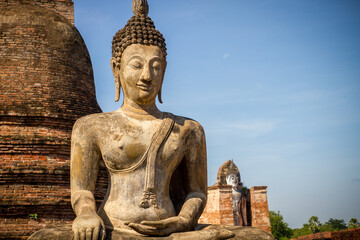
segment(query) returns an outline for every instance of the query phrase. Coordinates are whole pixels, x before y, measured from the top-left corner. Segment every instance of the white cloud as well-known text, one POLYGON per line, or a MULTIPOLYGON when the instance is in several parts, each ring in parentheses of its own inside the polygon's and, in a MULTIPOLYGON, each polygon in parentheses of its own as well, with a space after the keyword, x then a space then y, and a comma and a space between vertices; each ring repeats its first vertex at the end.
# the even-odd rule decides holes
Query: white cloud
POLYGON ((276 127, 276 125, 280 122, 277 120, 266 120, 268 121, 262 120, 253 120, 255 121, 250 121, 236 122, 228 124, 228 127, 234 129, 240 130, 247 135, 251 137, 257 137, 263 135, 268 134, 274 131, 276 127))
POLYGON ((223 55, 223 59, 228 59, 226 58, 230 57, 230 53, 227 53, 223 55))

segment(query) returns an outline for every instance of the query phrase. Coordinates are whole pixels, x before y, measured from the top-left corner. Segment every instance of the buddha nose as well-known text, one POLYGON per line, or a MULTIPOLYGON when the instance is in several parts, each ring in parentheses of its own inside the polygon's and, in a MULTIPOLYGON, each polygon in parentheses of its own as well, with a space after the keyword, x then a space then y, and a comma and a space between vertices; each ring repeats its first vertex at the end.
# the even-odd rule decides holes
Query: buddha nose
POLYGON ((152 79, 151 71, 149 66, 144 66, 142 73, 140 77, 140 80, 149 81, 153 80, 152 79))

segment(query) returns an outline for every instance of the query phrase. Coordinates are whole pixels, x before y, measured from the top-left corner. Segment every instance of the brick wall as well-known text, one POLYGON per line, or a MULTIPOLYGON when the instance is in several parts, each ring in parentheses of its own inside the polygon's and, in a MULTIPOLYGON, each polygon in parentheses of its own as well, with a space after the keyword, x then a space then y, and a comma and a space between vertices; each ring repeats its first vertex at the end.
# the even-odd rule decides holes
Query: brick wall
POLYGON ((0 11, 3 15, 0 24, 0 88, 0 115, 23 116, 45 116, 69 119, 76 119, 91 112, 100 112, 95 96, 95 90, 91 60, 84 42, 77 30, 68 21, 57 14, 44 8, 27 5, 0 6, 0 11))
POLYGON ((65 17, 66 18, 74 25, 74 8, 73 6, 74 4, 72 0, 0 0, 0 5, 9 5, 22 4, 26 4, 36 6, 40 6, 51 10, 65 17))
MULTIPOLYGON (((358 229, 351 229, 342 231, 330 232, 325 232, 313 234, 305 236, 298 237, 297 239, 300 240, 360 240, 360 228, 356 228, 358 229)), ((291 239, 294 240, 296 239, 291 239)))
POLYGON ((271 229, 269 211, 268 206, 266 186, 255 186, 250 189, 250 199, 251 213, 252 227, 256 227, 261 229, 267 232, 271 233, 271 229))
POLYGON ((29 219, 10 219, 8 218, 4 219, 0 218, 0 230, 1 236, 0 234, 0 239, 12 240, 23 239, 27 239, 34 231, 34 229, 41 229, 47 227, 53 227, 57 226, 71 223, 70 221, 66 220, 41 219, 37 220, 29 219), (11 230, 11 235, 5 235, 3 234, 9 232, 10 228, 11 230))
POLYGON ((212 186, 208 187, 208 193, 207 204, 203 212, 203 213, 199 219, 199 223, 210 224, 234 225, 234 219, 232 203, 232 187, 227 185, 222 186, 216 185, 218 186, 212 186))
MULTIPOLYGON (((68 20, 73 18, 73 3, 69 0, 58 1, 42 0, 0 0, 0 152, 0 239, 26 239, 32 233, 41 228, 70 223, 74 217, 70 202, 70 178, 69 173, 71 129, 76 119, 87 114, 101 112, 96 100, 91 60, 84 42, 77 30, 68 20), (29 214, 37 213, 38 220, 30 219, 29 214), (58 14, 65 15, 68 19, 58 14)), ((107 186, 107 175, 103 165, 99 175, 95 196, 98 204, 105 194, 107 186)))

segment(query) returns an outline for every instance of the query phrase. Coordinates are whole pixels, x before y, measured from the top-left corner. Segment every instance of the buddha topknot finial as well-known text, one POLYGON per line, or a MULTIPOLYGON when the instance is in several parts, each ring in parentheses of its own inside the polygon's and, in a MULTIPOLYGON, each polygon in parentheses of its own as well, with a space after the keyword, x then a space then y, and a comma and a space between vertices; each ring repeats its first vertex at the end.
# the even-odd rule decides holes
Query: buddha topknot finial
POLYGON ((133 0, 132 6, 132 10, 134 14, 134 16, 139 16, 143 15, 147 16, 149 11, 149 7, 147 1, 148 0, 133 0))

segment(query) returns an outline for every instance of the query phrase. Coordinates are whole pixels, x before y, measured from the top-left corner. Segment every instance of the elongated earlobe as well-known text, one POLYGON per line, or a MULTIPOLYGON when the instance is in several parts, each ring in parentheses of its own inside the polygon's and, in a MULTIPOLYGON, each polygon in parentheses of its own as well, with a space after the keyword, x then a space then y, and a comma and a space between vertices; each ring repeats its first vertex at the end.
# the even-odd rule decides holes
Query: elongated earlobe
POLYGON ((162 85, 158 93, 158 99, 159 103, 163 104, 161 103, 163 103, 162 98, 162 85))
POLYGON ((112 57, 110 61, 111 63, 112 72, 114 77, 115 83, 115 102, 118 102, 120 98, 121 86, 120 77, 118 73, 119 72, 117 68, 116 67, 116 59, 112 57))
POLYGON ((159 103, 163 104, 161 103, 163 103, 162 98, 162 88, 164 77, 167 64, 167 63, 165 60, 164 62, 163 75, 161 83, 161 85, 160 89, 158 93, 158 99, 159 103))
POLYGON ((121 86, 120 80, 115 78, 115 102, 118 102, 120 98, 121 86))

